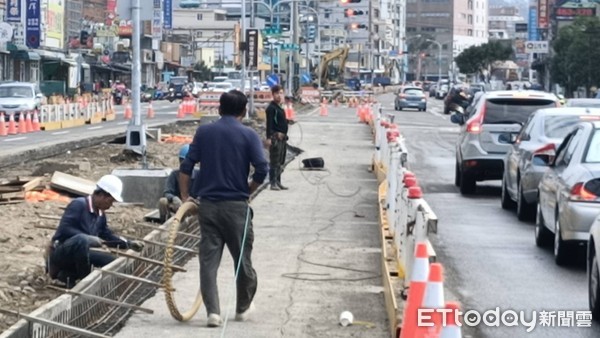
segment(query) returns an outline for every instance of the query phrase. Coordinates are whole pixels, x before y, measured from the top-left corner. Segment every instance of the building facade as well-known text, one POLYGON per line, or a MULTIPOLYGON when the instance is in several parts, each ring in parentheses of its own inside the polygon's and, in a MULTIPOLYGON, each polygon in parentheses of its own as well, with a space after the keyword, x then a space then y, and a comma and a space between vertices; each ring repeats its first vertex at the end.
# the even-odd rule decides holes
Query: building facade
POLYGON ((488 0, 453 0, 431 1, 407 0, 406 29, 407 34, 406 42, 409 47, 405 54, 405 61, 408 65, 408 79, 415 79, 418 74, 421 80, 436 80, 440 72, 442 78, 455 78, 457 71, 453 59, 468 47, 488 42, 488 0), (432 40, 438 43, 427 42, 427 40, 432 40))

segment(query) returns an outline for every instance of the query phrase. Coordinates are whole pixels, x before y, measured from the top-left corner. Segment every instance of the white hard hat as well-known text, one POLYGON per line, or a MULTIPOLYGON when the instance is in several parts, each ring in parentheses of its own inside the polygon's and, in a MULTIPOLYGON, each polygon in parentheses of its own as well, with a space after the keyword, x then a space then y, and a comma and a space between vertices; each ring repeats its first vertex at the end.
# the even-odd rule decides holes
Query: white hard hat
POLYGON ((104 175, 97 183, 97 187, 108 193, 118 202, 123 202, 122 196, 123 184, 121 180, 117 176, 111 175, 104 175))

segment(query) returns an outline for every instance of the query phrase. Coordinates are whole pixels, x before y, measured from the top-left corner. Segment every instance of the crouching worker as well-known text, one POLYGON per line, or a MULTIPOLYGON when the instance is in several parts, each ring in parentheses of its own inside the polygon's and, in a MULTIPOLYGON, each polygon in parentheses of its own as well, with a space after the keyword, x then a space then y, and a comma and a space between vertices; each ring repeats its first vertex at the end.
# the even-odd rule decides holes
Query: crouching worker
MULTIPOLYGON (((162 197, 159 201, 159 208, 160 222, 163 223, 167 221, 171 216, 171 215, 176 213, 182 204, 181 195, 179 185, 179 168, 171 172, 167 179, 162 197)), ((179 155, 179 161, 180 165, 186 157, 189 150, 189 144, 185 144, 180 150, 179 155)), ((199 171, 195 169, 191 177, 190 186, 190 191, 199 171)))
POLYGON ((92 267, 102 267, 113 261, 116 257, 108 253, 90 251, 90 248, 103 246, 140 251, 144 248, 143 242, 137 241, 129 241, 121 237, 115 236, 108 227, 105 211, 109 209, 115 201, 122 202, 122 189, 123 185, 120 179, 113 175, 105 175, 97 183, 95 190, 91 196, 77 198, 70 202, 65 211, 50 245, 47 251, 46 267, 51 279, 57 279, 66 284, 66 288, 71 288, 91 272, 92 267))

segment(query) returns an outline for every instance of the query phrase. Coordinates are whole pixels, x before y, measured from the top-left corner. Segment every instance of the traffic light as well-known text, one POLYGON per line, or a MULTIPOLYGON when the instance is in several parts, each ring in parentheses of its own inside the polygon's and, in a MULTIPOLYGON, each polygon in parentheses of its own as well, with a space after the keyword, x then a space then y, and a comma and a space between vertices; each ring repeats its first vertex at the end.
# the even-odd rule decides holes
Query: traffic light
POLYGON ((79 41, 81 46, 87 45, 87 41, 89 37, 89 33, 85 30, 83 30, 80 32, 80 36, 79 41))
POLYGON ((309 27, 308 25, 308 40, 310 41, 314 41, 316 36, 316 27, 314 25, 310 25, 309 27))
POLYGON ((348 29, 353 30, 361 29, 365 29, 368 27, 365 24, 353 23, 348 26, 348 29))
POLYGON ((344 15, 345 17, 349 17, 357 15, 364 15, 364 12, 362 10, 358 10, 348 9, 344 11, 344 15))

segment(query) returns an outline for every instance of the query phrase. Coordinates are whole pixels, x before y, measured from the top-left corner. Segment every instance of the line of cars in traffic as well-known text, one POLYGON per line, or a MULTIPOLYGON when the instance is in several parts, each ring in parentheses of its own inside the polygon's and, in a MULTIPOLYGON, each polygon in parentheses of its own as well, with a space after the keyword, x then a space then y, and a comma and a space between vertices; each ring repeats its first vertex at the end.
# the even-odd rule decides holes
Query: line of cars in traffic
POLYGON ((518 220, 535 221, 535 244, 541 247, 553 245, 554 261, 559 265, 565 265, 573 261, 577 247, 587 245, 587 261, 589 298, 589 305, 594 317, 600 319, 600 268, 599 264, 600 240, 600 100, 571 100, 563 107, 557 95, 540 91, 520 90, 477 93, 465 110, 455 109, 450 121, 459 125, 460 130, 456 146, 455 183, 464 195, 475 193, 477 182, 491 180, 502 180, 501 191, 501 206, 505 209, 516 209, 518 220))

